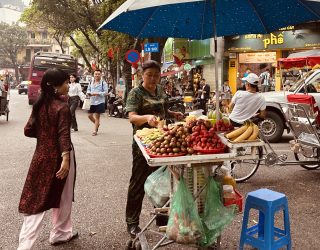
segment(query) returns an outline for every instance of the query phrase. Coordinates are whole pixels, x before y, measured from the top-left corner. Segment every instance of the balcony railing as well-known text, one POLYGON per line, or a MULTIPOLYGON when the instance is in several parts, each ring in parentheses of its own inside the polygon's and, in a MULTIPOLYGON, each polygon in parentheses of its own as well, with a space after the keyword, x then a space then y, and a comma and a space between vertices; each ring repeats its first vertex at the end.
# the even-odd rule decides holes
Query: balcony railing
POLYGON ((50 45, 54 43, 54 40, 52 39, 48 39, 32 38, 27 39, 29 40, 29 44, 43 44, 50 45))

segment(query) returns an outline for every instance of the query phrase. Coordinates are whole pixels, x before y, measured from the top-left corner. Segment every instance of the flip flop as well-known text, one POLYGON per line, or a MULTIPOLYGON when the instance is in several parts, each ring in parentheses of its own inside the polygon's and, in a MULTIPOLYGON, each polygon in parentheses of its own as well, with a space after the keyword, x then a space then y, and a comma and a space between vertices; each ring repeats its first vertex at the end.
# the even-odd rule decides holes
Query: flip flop
POLYGON ((66 240, 56 241, 58 242, 49 243, 54 246, 55 246, 70 242, 71 241, 79 237, 79 236, 78 232, 74 232, 70 238, 66 240))

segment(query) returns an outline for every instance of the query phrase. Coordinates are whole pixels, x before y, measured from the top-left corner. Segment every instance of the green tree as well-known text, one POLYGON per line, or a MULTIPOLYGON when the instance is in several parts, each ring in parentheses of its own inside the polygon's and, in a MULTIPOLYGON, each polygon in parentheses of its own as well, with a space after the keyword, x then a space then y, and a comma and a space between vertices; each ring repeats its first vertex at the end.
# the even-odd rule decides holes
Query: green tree
MULTIPOLYGON (((125 61, 125 52, 130 49, 136 49, 140 51, 140 44, 143 40, 134 38, 118 32, 101 30, 97 31, 97 28, 103 23, 105 19, 113 13, 126 0, 107 0, 103 1, 81 0, 33 0, 30 8, 23 13, 22 20, 28 24, 38 28, 40 23, 44 27, 49 28, 58 35, 58 37, 68 36, 71 40, 76 48, 75 55, 81 55, 85 61, 88 68, 90 69, 90 60, 94 59, 102 69, 109 68, 114 80, 115 78, 117 61, 118 59, 123 66, 123 70, 122 74, 128 87, 125 89, 129 90, 131 86, 131 65, 125 61), (106 53, 111 48, 119 50, 117 60, 115 54, 115 60, 108 60, 106 53)), ((152 41, 159 41, 161 51, 166 39, 152 39, 152 41)), ((152 56, 158 61, 160 61, 161 53, 154 53, 152 56)))
POLYGON ((0 24, 0 56, 1 64, 4 66, 10 64, 14 67, 15 71, 15 76, 18 81, 19 77, 19 74, 18 69, 17 58, 18 52, 22 50, 27 44, 27 34, 24 28, 21 27, 17 24, 10 25, 6 23, 2 22, 0 24))

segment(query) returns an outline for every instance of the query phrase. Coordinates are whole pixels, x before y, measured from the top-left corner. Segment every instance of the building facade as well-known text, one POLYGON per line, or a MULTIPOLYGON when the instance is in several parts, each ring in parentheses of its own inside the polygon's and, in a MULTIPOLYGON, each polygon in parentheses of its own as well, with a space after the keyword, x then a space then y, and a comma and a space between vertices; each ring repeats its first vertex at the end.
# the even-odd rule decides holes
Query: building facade
POLYGON ((311 23, 300 26, 289 26, 269 34, 252 34, 228 37, 225 38, 225 49, 228 59, 228 77, 232 91, 235 92, 241 85, 241 79, 247 69, 258 75, 263 72, 267 68, 270 70, 275 90, 280 90, 282 86, 279 71, 277 67, 277 60, 280 58, 286 58, 289 54, 301 51, 319 49, 320 47, 320 32, 319 28, 320 23, 311 23))

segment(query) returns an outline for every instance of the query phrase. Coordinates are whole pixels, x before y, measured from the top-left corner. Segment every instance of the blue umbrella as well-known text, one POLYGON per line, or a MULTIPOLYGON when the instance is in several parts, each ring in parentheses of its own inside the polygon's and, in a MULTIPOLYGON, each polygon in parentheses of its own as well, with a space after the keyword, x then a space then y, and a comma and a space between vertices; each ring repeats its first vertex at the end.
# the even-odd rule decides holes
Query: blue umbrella
POLYGON ((142 0, 128 0, 115 11, 98 29, 104 29, 113 30, 129 34, 134 37, 146 38, 151 37, 170 37, 196 39, 200 40, 217 36, 223 36, 243 34, 247 34, 268 33, 289 25, 293 25, 310 21, 320 20, 320 0, 229 0, 142 0))
MULTIPOLYGON (((201 40, 208 38, 215 38, 215 54, 217 51, 216 40, 217 36, 223 36, 245 34, 268 33, 289 25, 293 25, 307 22, 320 20, 320 0, 128 0, 123 4, 112 14, 107 19, 98 29, 107 29, 126 33, 134 37, 146 38, 151 37, 166 37, 185 38, 201 40)), ((215 76, 215 85, 217 91, 218 89, 218 78, 215 76)), ((218 70, 217 63, 215 63, 215 75, 218 76, 218 70)), ((216 97, 217 104, 219 99, 219 93, 216 97)))

